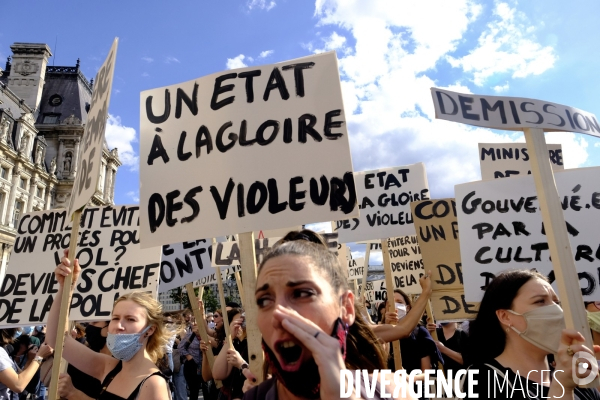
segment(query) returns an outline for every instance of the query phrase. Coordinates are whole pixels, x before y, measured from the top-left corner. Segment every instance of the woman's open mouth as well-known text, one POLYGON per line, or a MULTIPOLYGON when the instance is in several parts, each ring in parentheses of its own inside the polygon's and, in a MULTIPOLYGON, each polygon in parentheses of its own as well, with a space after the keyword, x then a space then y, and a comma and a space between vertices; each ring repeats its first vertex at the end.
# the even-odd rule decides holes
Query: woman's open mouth
POLYGON ((298 369, 301 364, 301 360, 303 352, 303 347, 291 340, 284 340, 276 343, 275 348, 279 356, 281 366, 283 370, 287 371, 292 372, 298 369))

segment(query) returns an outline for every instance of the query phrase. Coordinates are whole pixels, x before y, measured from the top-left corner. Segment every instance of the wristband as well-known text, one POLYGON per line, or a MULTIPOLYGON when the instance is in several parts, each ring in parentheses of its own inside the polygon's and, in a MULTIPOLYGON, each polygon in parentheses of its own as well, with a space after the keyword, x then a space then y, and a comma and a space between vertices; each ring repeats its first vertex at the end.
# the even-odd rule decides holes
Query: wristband
POLYGON ((39 356, 36 356, 33 361, 35 361, 39 363, 41 366, 42 361, 43 363, 43 358, 39 356))
POLYGON ((249 367, 248 363, 243 363, 240 369, 241 370, 243 371, 244 369, 249 368, 249 367))

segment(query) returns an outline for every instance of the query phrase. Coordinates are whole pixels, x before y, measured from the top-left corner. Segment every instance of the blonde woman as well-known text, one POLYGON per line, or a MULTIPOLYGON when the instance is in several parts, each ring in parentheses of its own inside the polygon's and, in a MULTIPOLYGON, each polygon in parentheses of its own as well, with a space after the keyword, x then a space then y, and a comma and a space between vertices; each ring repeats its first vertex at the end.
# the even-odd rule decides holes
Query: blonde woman
MULTIPOLYGON (((83 372, 102 381, 102 391, 98 398, 100 400, 132 400, 138 398, 148 400, 162 400, 171 398, 167 379, 154 364, 163 356, 165 346, 172 334, 166 327, 163 319, 161 305, 149 295, 145 293, 131 293, 121 297, 115 302, 108 330, 107 345, 114 358, 107 355, 95 352, 73 339, 70 335, 66 334, 63 355, 68 362, 83 372)), ((71 296, 80 272, 79 262, 76 258, 72 264, 68 257, 68 250, 55 270, 55 276, 60 286, 49 314, 46 341, 51 347, 55 347, 61 297, 64 289, 64 278, 73 271, 73 283, 71 288, 67 288, 71 296)))

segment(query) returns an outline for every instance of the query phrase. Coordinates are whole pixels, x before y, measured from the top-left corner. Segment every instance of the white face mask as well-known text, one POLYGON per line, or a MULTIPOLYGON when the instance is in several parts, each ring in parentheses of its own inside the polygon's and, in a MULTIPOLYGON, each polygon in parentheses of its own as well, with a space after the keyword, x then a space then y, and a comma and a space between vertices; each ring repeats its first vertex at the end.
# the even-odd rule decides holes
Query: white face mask
POLYGON ((208 326, 209 328, 214 330, 215 328, 215 322, 213 321, 209 322, 208 321, 208 326))
POLYGON ((556 354, 560 343, 562 332, 566 327, 562 308, 557 304, 553 304, 547 306, 539 307, 522 314, 517 313, 509 309, 507 311, 515 315, 519 315, 524 317, 528 326, 522 333, 512 326, 509 327, 514 331, 517 332, 523 339, 546 351, 551 354, 556 354))
POLYGON ((395 303, 396 312, 398 313, 398 318, 403 318, 407 313, 407 309, 405 304, 399 303, 395 303))

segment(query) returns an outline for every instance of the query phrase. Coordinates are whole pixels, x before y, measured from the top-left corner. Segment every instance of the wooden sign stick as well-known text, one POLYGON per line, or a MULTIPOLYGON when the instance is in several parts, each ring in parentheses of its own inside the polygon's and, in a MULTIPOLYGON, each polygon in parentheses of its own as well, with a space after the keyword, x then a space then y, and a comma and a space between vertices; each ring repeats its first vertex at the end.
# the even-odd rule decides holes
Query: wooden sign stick
MULTIPOLYGON (((382 251, 384 268, 387 291, 387 296, 388 308, 389 312, 395 312, 394 290, 394 286, 395 287, 391 269, 391 262, 389 254, 388 241, 387 239, 382 239, 382 251)), ((394 356, 394 361, 395 369, 398 370, 402 369, 402 361, 400 349, 400 344, 399 340, 392 341, 394 356)))
POLYGON ((239 271, 235 271, 234 273, 238 289, 239 295, 240 293, 241 306, 245 308, 244 306, 245 302, 244 295, 243 286, 239 271))
POLYGON ((230 333, 230 322, 228 318, 226 307, 226 303, 225 299, 223 286, 221 272, 221 268, 217 266, 217 278, 219 294, 221 306, 221 312, 225 331, 226 339, 228 342, 230 350, 234 348, 233 346, 232 339, 230 333))
MULTIPOLYGON (((68 364, 62 357, 64 346, 66 325, 70 309, 70 304, 71 298, 70 293, 70 289, 73 283, 73 275, 72 273, 64 278, 64 282, 60 308, 55 347, 54 350, 54 360, 51 377, 51 382, 48 395, 49 400, 55 400, 59 398, 57 393, 59 376, 61 373, 65 373, 68 364)), ((76 256, 79 229, 82 211, 78 210, 73 213, 72 225, 69 249, 69 259, 72 263, 76 256)))
POLYGON ((264 356, 262 350, 262 336, 256 322, 258 310, 255 299, 255 291, 257 275, 256 257, 255 250, 254 236, 253 232, 239 234, 240 262, 243 280, 245 302, 246 324, 246 329, 250 370, 257 380, 257 384, 263 382, 263 364, 264 356))
MULTIPOLYGON (((199 295, 200 296, 196 297, 195 291, 192 283, 187 283, 186 288, 190 304, 196 321, 201 338, 204 342, 208 344, 210 339, 206 330, 206 326, 204 324, 203 317, 200 313, 198 306, 198 300, 202 300, 204 290, 204 286, 200 286, 199 295), (199 321, 202 322, 200 325, 199 321)), ((212 351, 212 347, 210 344, 209 347, 210 351, 205 354, 207 355, 210 368, 212 369, 214 362, 214 356, 212 351)), ((222 382, 219 380, 215 380, 215 384, 217 388, 222 387, 222 382)))
MULTIPOLYGON (((430 300, 428 300, 426 304, 427 322, 433 324, 435 324, 435 318, 434 320, 432 305, 430 300)), ((432 337, 435 341, 439 341, 437 333, 437 331, 435 330, 431 332, 430 333, 432 337)), ((438 369, 442 371, 444 371, 442 362, 438 360, 438 369)))
MULTIPOLYGON (((593 349, 593 343, 581 292, 578 276, 558 192, 551 167, 543 129, 527 128, 524 133, 531 160, 531 168, 535 183, 541 212, 546 234, 557 285, 564 312, 566 328, 578 330, 585 338, 585 344, 588 348, 593 349)), ((595 387, 600 385, 600 380, 597 376, 593 382, 585 387, 595 387)))
MULTIPOLYGON (((209 338, 204 321, 204 316, 200 314, 200 311, 198 305, 198 297, 197 299, 192 282, 186 284, 186 288, 189 300, 198 328, 199 333, 203 341, 208 344, 209 342, 209 338)), ((209 364, 212 370, 214 362, 214 356, 211 350, 207 352, 209 364)), ((203 293, 204 287, 200 286, 199 296, 201 300, 203 293)))
POLYGON ((353 281, 352 279, 351 289, 354 294, 355 298, 357 298, 359 293, 358 292, 358 279, 354 279, 353 281))
POLYGON ((369 263, 370 257, 371 243, 367 243, 367 245, 364 258, 364 274, 362 280, 362 290, 360 295, 361 297, 361 304, 365 309, 366 307, 366 289, 368 274, 369 263))

